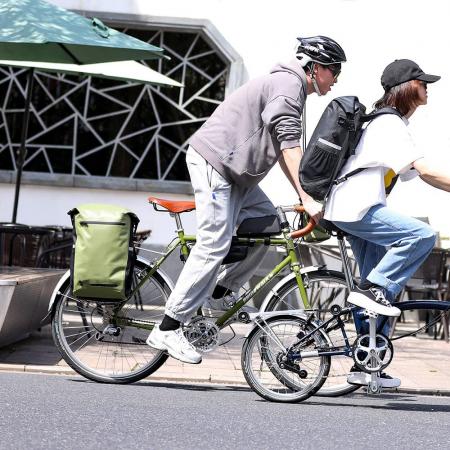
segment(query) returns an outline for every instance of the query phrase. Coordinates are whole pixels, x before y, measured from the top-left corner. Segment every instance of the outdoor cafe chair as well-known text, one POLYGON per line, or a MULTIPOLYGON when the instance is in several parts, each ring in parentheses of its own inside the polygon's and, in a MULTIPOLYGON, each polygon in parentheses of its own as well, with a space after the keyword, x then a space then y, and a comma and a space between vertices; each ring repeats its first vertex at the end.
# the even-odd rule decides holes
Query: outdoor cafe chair
MULTIPOLYGON (((450 297, 449 289, 447 260, 449 256, 449 251, 441 248, 434 248, 427 258, 407 283, 399 297, 399 301, 425 299, 448 300, 450 297)), ((449 322, 448 313, 443 313, 441 318, 439 330, 437 326, 433 330, 435 339, 441 333, 447 342, 449 339, 449 322)), ((394 319, 393 325, 390 332, 393 333, 398 319, 394 319)), ((427 323, 434 318, 426 317, 427 323)))

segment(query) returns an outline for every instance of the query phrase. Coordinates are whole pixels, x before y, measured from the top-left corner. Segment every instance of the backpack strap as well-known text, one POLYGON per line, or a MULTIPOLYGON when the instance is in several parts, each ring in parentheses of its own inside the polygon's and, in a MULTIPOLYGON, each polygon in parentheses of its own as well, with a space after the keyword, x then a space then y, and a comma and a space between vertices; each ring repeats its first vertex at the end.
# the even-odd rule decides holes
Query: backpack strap
POLYGON ((376 110, 371 113, 367 114, 361 118, 361 122, 369 122, 378 117, 382 115, 388 114, 392 114, 402 118, 402 116, 400 112, 395 108, 391 107, 386 107, 376 110))
POLYGON ((359 168, 350 172, 344 176, 333 181, 333 185, 338 185, 344 182, 350 177, 367 169, 368 168, 359 168))

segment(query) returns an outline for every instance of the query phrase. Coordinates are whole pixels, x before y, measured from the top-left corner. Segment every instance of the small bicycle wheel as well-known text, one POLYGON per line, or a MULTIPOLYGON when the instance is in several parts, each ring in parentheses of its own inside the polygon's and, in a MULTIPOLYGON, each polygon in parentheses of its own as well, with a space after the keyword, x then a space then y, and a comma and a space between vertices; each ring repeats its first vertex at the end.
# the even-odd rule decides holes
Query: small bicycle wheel
MULTIPOLYGON (((100 300, 87 300, 74 298, 70 288, 70 278, 64 285, 55 301, 52 329, 54 341, 65 362, 78 373, 89 379, 99 382, 126 384, 134 382, 146 377, 158 369, 167 359, 167 354, 149 347, 145 342, 153 324, 162 320, 166 301, 170 293, 170 288, 159 274, 155 272, 133 296, 121 303, 106 303, 100 300)), ((134 286, 142 279, 150 268, 147 264, 137 261, 134 271, 134 286)))
POLYGON ((258 322, 244 342, 241 360, 243 373, 250 387, 259 395, 267 400, 279 402, 301 402, 313 395, 322 386, 329 372, 330 356, 316 356, 305 358, 300 361, 291 358, 291 354, 299 350, 303 352, 314 351, 319 347, 323 347, 327 342, 323 335, 320 331, 314 332, 314 327, 303 319, 298 317, 282 315, 274 317, 266 321, 258 322), (299 348, 294 347, 299 341, 299 337, 309 332, 313 332, 310 339, 299 348))
MULTIPOLYGON (((331 313, 324 311, 329 309, 331 305, 337 305, 344 307, 348 292, 345 276, 339 272, 327 270, 319 270, 302 275, 308 298, 312 308, 318 310, 317 319, 326 320, 331 317, 331 313)), ((330 372, 325 383, 316 395, 331 397, 345 395, 360 388, 347 382, 347 377, 353 364, 352 357, 342 356, 332 356, 330 372)), ((288 310, 304 308, 295 278, 289 280, 276 292, 272 296, 263 311, 278 311, 283 312, 288 310)), ((352 315, 341 317, 346 322, 345 329, 350 343, 353 343, 357 335, 352 315)), ((326 331, 332 346, 340 346, 345 345, 341 329, 326 331)))

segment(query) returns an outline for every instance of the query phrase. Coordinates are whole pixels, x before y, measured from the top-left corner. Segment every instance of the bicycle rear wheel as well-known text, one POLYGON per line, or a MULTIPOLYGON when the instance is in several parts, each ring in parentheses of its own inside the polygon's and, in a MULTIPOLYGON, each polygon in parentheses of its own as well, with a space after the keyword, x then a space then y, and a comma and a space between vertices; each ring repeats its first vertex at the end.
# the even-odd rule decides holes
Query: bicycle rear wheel
MULTIPOLYGON (((330 363, 330 356, 318 356, 304 359, 300 362, 289 360, 289 349, 299 341, 298 334, 311 332, 315 329, 303 319, 293 316, 276 316, 264 322, 259 322, 251 332, 244 342, 241 359, 243 373, 249 385, 258 395, 267 400, 279 402, 300 402, 305 400, 315 393, 323 384, 329 371, 330 363)), ((302 347, 302 351, 314 350, 327 344, 322 332, 318 331, 313 333, 307 344, 302 347)))
MULTIPOLYGON (((323 320, 330 319, 331 313, 323 311, 336 304, 344 308, 348 292, 345 276, 339 272, 327 270, 318 270, 303 275, 303 280, 311 307, 318 310, 317 318, 323 320)), ((331 397, 344 395, 356 391, 359 387, 347 383, 347 376, 353 364, 352 358, 344 356, 332 356, 330 371, 326 381, 316 395, 331 397)), ((283 312, 288 310, 304 308, 296 280, 291 278, 275 292, 266 304, 263 311, 278 311, 283 312)), ((341 318, 346 321, 345 329, 350 343, 353 343, 357 335, 352 315, 341 318)), ((326 331, 333 346, 341 346, 345 344, 341 331, 337 330, 326 331)))
MULTIPOLYGON (((85 300, 73 298, 69 278, 55 301, 52 329, 54 341, 65 362, 78 373, 89 379, 100 382, 124 384, 134 382, 146 377, 158 369, 167 359, 167 354, 149 347, 145 342, 153 324, 161 321, 164 315, 164 307, 171 290, 160 274, 154 273, 132 297, 119 304, 108 304, 100 300, 85 300), (132 321, 139 322, 141 327, 133 326, 132 321)), ((142 279, 151 267, 138 260, 134 270, 134 285, 142 279)))

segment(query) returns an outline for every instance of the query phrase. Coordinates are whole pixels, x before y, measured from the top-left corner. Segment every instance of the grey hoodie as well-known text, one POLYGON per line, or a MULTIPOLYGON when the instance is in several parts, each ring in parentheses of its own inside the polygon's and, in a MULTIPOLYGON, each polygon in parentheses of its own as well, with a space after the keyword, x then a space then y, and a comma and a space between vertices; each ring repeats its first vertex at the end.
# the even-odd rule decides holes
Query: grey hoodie
POLYGON ((298 60, 294 59, 288 63, 275 66, 269 74, 259 77, 248 82, 235 91, 220 104, 212 115, 190 139, 190 145, 201 155, 229 182, 248 187, 252 187, 259 183, 278 160, 283 149, 299 146, 301 135, 301 116, 306 98, 306 75, 298 60))

